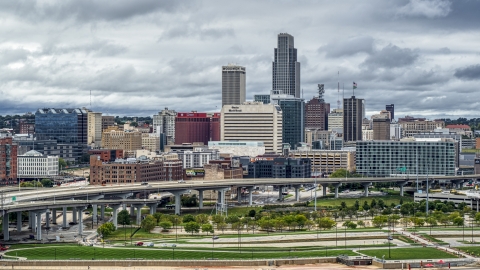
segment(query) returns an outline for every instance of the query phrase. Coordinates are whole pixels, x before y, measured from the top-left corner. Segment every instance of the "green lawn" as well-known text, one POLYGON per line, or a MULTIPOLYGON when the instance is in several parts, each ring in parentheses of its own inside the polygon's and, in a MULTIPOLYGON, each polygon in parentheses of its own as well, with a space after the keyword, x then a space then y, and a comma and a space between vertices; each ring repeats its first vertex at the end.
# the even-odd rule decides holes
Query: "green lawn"
MULTIPOLYGON (((318 198, 317 201, 317 206, 321 206, 326 207, 330 206, 332 207, 341 206, 341 202, 345 202, 348 206, 353 206, 356 200, 358 200, 361 206, 362 206, 366 200, 369 205, 371 202, 373 198, 378 202, 379 199, 382 199, 385 203, 385 205, 390 206, 392 202, 396 205, 398 205, 402 199, 404 203, 409 202, 413 202, 413 197, 404 196, 404 197, 392 195, 388 196, 374 197, 347 198, 318 198)), ((313 207, 313 201, 308 205, 313 207)))
MULTIPOLYGON (((156 249, 135 248, 137 249, 125 248, 114 248, 86 247, 82 246, 78 247, 59 247, 36 248, 10 251, 4 255, 25 257, 29 260, 54 260, 83 259, 87 260, 96 259, 105 259, 109 260, 118 259, 136 259, 140 258, 145 259, 184 259, 188 260, 199 259, 207 259, 212 257, 212 250, 197 251, 187 250, 175 250, 171 248, 156 249)), ((355 253, 349 250, 337 250, 295 251, 294 249, 287 251, 274 251, 270 252, 250 250, 246 249, 243 253, 236 250, 230 252, 214 250, 213 257, 219 259, 238 259, 242 260, 249 259, 267 259, 293 257, 311 257, 336 256, 340 254, 355 255, 355 253)))
POLYGON ((368 256, 380 258, 384 255, 386 260, 396 260, 419 259, 439 259, 456 258, 456 256, 450 254, 443 251, 438 250, 434 248, 394 248, 396 249, 391 249, 390 254, 391 252, 391 258, 387 257, 389 252, 388 249, 363 250, 360 252, 368 256))
POLYGON ((458 247, 459 250, 466 252, 473 255, 477 257, 480 257, 480 246, 470 246, 466 247, 458 247))

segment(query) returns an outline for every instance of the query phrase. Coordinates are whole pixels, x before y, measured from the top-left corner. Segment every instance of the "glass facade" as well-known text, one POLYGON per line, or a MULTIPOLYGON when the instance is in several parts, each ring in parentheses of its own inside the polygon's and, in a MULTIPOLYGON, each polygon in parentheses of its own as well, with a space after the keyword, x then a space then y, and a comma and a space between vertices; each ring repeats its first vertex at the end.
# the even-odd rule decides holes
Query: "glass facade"
POLYGON ((296 97, 300 97, 300 64, 297 60, 297 50, 294 46, 294 37, 286 33, 282 33, 278 35, 278 41, 277 48, 274 49, 274 61, 272 64, 273 75, 272 73, 272 89, 274 94, 281 94, 292 95, 296 97))
POLYGON ((270 95, 254 95, 254 101, 257 102, 262 102, 264 104, 270 104, 271 100, 270 102, 270 95))
POLYGON ((303 99, 295 98, 281 98, 279 99, 275 99, 274 102, 279 105, 282 110, 283 123, 282 126, 282 133, 283 143, 289 143, 291 148, 292 149, 296 149, 298 143, 303 142, 305 138, 304 134, 305 130, 305 104, 303 99))
POLYGON ((456 159, 458 143, 454 141, 357 141, 356 146, 356 166, 357 172, 365 176, 373 177, 380 176, 378 177, 404 174, 413 175, 417 175, 417 162, 418 164, 418 175, 425 175, 455 175, 455 169, 457 165, 458 159, 456 159), (406 172, 401 172, 400 168, 406 168, 406 172))
POLYGON ((81 109, 39 109, 35 114, 35 133, 37 138, 41 140, 56 140, 59 144, 63 143, 68 144, 87 144, 88 126, 87 127, 88 120, 86 111, 81 109))

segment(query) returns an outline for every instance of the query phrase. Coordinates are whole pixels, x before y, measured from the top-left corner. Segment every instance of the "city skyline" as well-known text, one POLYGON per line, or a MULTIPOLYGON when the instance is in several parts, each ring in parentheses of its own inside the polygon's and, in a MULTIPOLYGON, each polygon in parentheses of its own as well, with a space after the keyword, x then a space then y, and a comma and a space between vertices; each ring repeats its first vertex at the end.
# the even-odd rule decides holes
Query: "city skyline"
POLYGON ((302 63, 300 88, 306 101, 315 96, 317 83, 325 84, 325 100, 334 110, 338 98, 337 83, 345 84, 345 97, 351 96, 352 81, 359 83, 355 96, 365 99, 367 117, 384 109, 386 104, 394 104, 397 118, 407 114, 432 119, 446 117, 476 117, 475 87, 480 77, 476 10, 480 9, 480 3, 472 1, 413 0, 392 2, 373 0, 365 3, 359 1, 282 3, 248 1, 224 6, 215 1, 168 2, 144 1, 133 3, 126 1, 118 4, 68 1, 30 3, 22 1, 0 3, 0 10, 4 23, 0 33, 3 38, 0 42, 0 114, 19 114, 45 107, 66 108, 90 108, 108 115, 153 115, 166 106, 180 112, 197 111, 218 112, 221 108, 221 67, 227 63, 237 63, 249 70, 246 87, 247 100, 253 100, 253 95, 269 94, 272 86, 272 51, 277 45, 278 33, 288 33, 295 37, 295 46, 298 50, 298 62, 302 63), (289 13, 288 19, 276 15, 289 13), (90 90, 92 94, 92 106, 90 106, 90 90))

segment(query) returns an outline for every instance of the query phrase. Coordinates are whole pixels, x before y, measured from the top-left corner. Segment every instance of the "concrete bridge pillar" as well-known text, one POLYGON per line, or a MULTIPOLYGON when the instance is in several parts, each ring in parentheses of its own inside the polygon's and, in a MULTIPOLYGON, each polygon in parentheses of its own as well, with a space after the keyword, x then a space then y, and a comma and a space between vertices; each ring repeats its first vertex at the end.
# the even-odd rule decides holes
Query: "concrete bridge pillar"
POLYGON ((253 196, 253 191, 254 187, 248 187, 249 197, 249 206, 252 206, 253 196))
POLYGON ((202 209, 203 207, 203 190, 198 190, 199 194, 199 208, 202 209))
POLYGON ((400 190, 400 196, 404 196, 404 187, 407 183, 407 181, 400 181, 402 182, 397 182, 398 186, 399 184, 400 190))
POLYGON ((339 190, 339 186, 342 184, 340 183, 334 183, 333 185, 335 189, 335 198, 338 198, 339 196, 338 192, 339 190))
POLYGON ((78 210, 78 221, 79 219, 78 226, 78 235, 81 237, 83 233, 83 212, 84 208, 83 207, 79 209, 78 210))
POLYGON ((364 196, 367 197, 368 197, 369 191, 368 189, 369 187, 372 183, 370 182, 366 183, 362 183, 362 184, 364 187, 364 196))
POLYGON ((66 229, 68 225, 67 222, 67 207, 63 207, 62 211, 63 209, 62 219, 63 217, 62 228, 65 229, 66 229))
POLYGON ((76 224, 78 223, 77 220, 77 209, 78 208, 74 207, 72 209, 72 222, 76 224))
POLYGON ((41 214, 42 214, 41 212, 37 212, 36 215, 36 228, 37 236, 37 240, 42 240, 41 227, 41 214))
MULTIPOLYGON (((322 184, 320 185, 322 185, 323 197, 326 197, 327 195, 327 190, 328 184, 326 183, 322 184)), ((317 188, 316 186, 315 188, 317 188)))
POLYGON ((131 204, 130 207, 130 216, 134 216, 135 214, 135 208, 133 204, 131 204))
POLYGON ((295 201, 299 202, 300 195, 299 191, 300 192, 299 190, 300 186, 294 186, 295 192, 295 201))
POLYGON ((154 203, 148 205, 150 213, 149 211, 150 216, 151 215, 155 214, 157 206, 157 203, 152 204, 154 203))
POLYGON ((175 213, 176 215, 180 215, 181 209, 181 197, 184 192, 185 194, 185 190, 181 190, 179 191, 175 191, 171 192, 175 197, 175 213))
POLYGON ((92 216, 92 220, 94 223, 98 222, 98 206, 97 204, 93 204, 92 206, 93 210, 92 213, 93 211, 92 216))
POLYGON ((283 193, 282 195, 283 191, 283 186, 279 186, 279 191, 278 200, 281 201, 283 200, 283 193))
POLYGON ((136 221, 137 225, 140 225, 141 223, 141 210, 144 205, 145 204, 136 204, 131 206, 135 207, 137 210, 136 217, 136 221))
POLYGON ((48 210, 47 209, 45 217, 46 225, 46 229, 50 228, 50 211, 48 210))
POLYGON ((237 200, 238 204, 241 204, 242 202, 242 194, 241 196, 242 187, 237 187, 237 200))
POLYGON ((3 227, 4 241, 8 241, 10 240, 9 235, 9 213, 5 211, 3 214, 3 219, 2 223, 3 227))
POLYGON ((103 203, 100 207, 101 210, 100 217, 103 223, 105 216, 105 206, 103 203))
POLYGON ((52 208, 52 224, 57 224, 57 210, 56 208, 52 208))
MULTIPOLYGON (((20 211, 18 212, 17 213, 17 232, 21 232, 22 230, 22 212, 20 211)), ((478 207, 477 208, 478 210, 478 207)))
POLYGON ((28 211, 28 222, 29 226, 28 228, 32 230, 32 232, 36 231, 34 229, 34 213, 32 211, 28 211))
POLYGON ((117 213, 118 215, 117 211, 120 206, 121 205, 111 205, 113 218, 113 223, 115 228, 117 228, 117 213))

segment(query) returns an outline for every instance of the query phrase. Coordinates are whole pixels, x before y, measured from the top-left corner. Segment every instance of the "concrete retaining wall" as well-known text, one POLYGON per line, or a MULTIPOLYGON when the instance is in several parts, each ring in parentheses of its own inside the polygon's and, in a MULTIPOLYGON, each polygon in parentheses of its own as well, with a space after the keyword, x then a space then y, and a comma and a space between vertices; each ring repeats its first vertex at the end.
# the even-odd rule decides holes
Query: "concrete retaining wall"
POLYGON ((336 257, 328 257, 326 258, 313 258, 262 260, 160 260, 156 261, 152 260, 94 260, 90 261, 82 260, 72 260, 28 261, 3 261, 2 263, 9 266, 21 267, 25 268, 30 267, 55 266, 59 267, 77 266, 116 267, 132 267, 141 266, 145 267, 160 266, 183 267, 211 267, 234 266, 254 267, 259 266, 270 266, 293 265, 299 265, 325 263, 336 263, 336 257))

